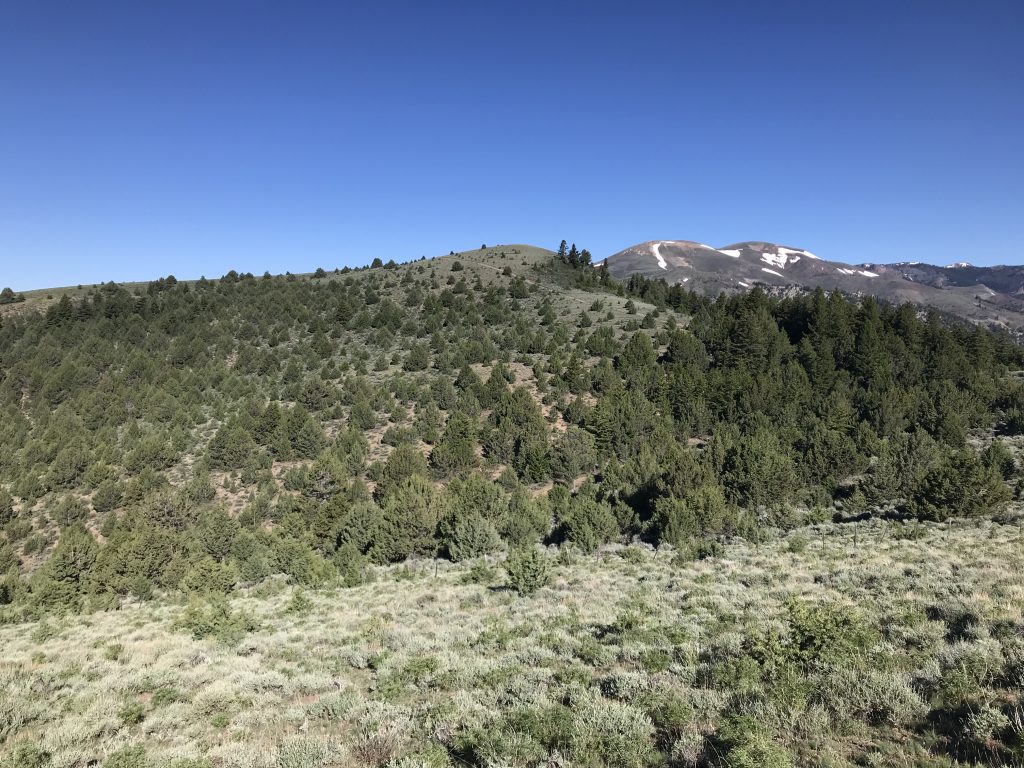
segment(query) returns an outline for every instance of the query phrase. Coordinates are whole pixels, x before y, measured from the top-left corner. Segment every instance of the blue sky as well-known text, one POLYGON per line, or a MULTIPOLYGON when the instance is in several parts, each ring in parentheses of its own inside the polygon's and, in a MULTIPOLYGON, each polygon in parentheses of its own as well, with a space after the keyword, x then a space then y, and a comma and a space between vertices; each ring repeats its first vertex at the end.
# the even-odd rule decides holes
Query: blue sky
POLYGON ((505 3, 471 2, 274 3, 20 2, 0 2, 0 283, 19 289, 100 281, 221 275, 230 269, 272 273, 367 263, 377 256, 402 260, 495 243, 526 242, 554 248, 563 236, 601 256, 648 239, 691 239, 718 245, 759 238, 801 247, 835 260, 1024 263, 1016 240, 1024 218, 1024 62, 1019 53, 1024 7, 1022 2, 903 2, 505 3))

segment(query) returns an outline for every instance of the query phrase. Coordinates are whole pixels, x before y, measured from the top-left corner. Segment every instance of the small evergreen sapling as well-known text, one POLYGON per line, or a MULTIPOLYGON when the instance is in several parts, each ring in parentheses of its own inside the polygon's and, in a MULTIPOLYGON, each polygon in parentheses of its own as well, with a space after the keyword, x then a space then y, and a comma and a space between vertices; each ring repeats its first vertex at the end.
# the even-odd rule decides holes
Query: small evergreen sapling
POLYGON ((505 569, 508 575, 508 584, 521 595, 530 595, 551 583, 552 577, 550 562, 546 555, 535 547, 515 549, 509 554, 505 562, 505 569))

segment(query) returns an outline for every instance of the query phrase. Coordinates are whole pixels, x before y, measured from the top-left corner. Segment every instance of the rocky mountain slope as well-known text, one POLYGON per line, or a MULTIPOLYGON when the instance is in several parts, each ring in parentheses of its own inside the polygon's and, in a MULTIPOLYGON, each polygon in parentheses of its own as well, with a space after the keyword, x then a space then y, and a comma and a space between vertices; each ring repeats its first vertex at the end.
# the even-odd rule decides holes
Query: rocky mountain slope
POLYGON ((630 247, 608 257, 605 261, 611 274, 620 279, 636 274, 658 278, 708 294, 745 290, 757 284, 774 293, 820 287, 855 295, 870 294, 891 302, 912 302, 980 323, 1018 330, 1024 328, 1024 266, 976 267, 963 262, 943 267, 917 263, 877 264, 849 264, 825 259, 803 249, 766 242, 744 242, 718 247, 686 240, 653 240, 630 247))

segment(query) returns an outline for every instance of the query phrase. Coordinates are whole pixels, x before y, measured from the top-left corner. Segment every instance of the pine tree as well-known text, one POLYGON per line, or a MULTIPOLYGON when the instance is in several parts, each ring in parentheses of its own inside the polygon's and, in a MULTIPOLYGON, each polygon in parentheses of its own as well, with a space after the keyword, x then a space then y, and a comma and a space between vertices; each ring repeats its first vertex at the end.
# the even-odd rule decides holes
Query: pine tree
POLYGON ((442 434, 431 452, 430 465, 442 475, 449 475, 473 468, 477 463, 475 448, 476 440, 476 425, 470 418, 459 412, 455 412, 449 419, 442 434))
POLYGON ((443 497, 437 493, 428 479, 415 475, 408 478, 390 493, 382 509, 381 525, 371 551, 372 556, 379 562, 398 562, 413 556, 432 556, 436 553, 438 526, 445 512, 443 497))
POLYGON ((327 443, 321 426, 310 414, 302 404, 296 404, 287 413, 285 417, 285 431, 291 450, 295 456, 301 459, 314 459, 327 443))
POLYGON ((208 447, 208 455, 214 469, 229 470, 241 468, 251 461, 257 446, 251 435, 238 422, 231 422, 220 427, 208 447))
POLYGON ((573 481, 585 470, 592 470, 592 466, 595 459, 595 441, 592 435, 577 427, 569 426, 566 431, 555 443, 552 449, 550 462, 552 475, 555 481, 565 485, 572 485, 573 481))
POLYGON ((566 258, 567 263, 574 268, 578 267, 580 262, 580 256, 575 243, 573 243, 566 258))
POLYGON ((521 595, 531 595, 551 582, 552 577, 550 560, 534 546, 515 550, 508 555, 504 565, 507 573, 510 586, 521 595))
POLYGON ((98 546, 91 534, 82 525, 75 525, 64 530, 53 552, 33 578, 32 592, 35 599, 42 605, 59 608, 74 609, 79 608, 92 569, 97 559, 98 546))

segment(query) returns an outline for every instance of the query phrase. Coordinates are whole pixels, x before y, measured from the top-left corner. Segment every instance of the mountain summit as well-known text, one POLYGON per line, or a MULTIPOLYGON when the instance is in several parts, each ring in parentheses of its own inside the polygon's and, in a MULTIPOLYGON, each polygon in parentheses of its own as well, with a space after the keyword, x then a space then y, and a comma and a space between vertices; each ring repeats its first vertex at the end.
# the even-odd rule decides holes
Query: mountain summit
POLYGON ((604 262, 613 277, 624 279, 634 274, 682 285, 692 290, 711 295, 745 290, 757 285, 773 293, 820 288, 856 295, 873 295, 891 302, 910 302, 930 307, 974 322, 1016 329, 1024 329, 1024 266, 977 267, 965 262, 939 266, 908 262, 891 264, 849 264, 825 259, 803 248, 761 241, 748 241, 717 247, 689 240, 651 240, 629 247, 606 258, 604 262))

